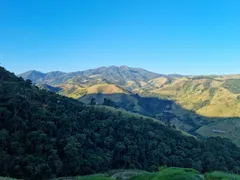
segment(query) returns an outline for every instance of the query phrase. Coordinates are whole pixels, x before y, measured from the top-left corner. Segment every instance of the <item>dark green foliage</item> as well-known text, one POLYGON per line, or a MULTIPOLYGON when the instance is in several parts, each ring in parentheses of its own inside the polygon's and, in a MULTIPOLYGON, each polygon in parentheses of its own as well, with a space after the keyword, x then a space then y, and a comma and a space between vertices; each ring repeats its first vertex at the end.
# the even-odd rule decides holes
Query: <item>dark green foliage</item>
POLYGON ((208 80, 210 79, 206 80, 203 84, 204 88, 207 89, 210 87, 211 87, 211 83, 212 81, 211 80, 213 79, 208 80))
POLYGON ((238 96, 237 97, 237 102, 240 103, 240 95, 238 96))
POLYGON ((46 75, 43 73, 38 71, 32 70, 30 71, 28 71, 20 75, 22 77, 25 79, 28 79, 34 82, 34 83, 38 83, 43 82, 44 79, 46 75))
POLYGON ((190 89, 192 85, 190 81, 186 81, 188 82, 184 83, 183 88, 183 92, 185 92, 185 93, 189 91, 190 91, 190 89))
POLYGON ((230 80, 226 80, 226 81, 223 85, 223 87, 227 89, 233 93, 237 94, 240 93, 240 79, 228 79, 230 80))
POLYGON ((201 101, 197 103, 194 104, 194 106, 193 110, 197 110, 203 108, 205 106, 210 104, 210 100, 204 100, 206 101, 201 101))
POLYGON ((96 99, 94 98, 92 98, 90 102, 90 105, 96 105, 96 99))
POLYGON ((48 90, 53 92, 57 92, 56 93, 61 91, 61 88, 48 85, 49 84, 39 84, 38 86, 39 88, 48 90))
POLYGON ((214 94, 215 96, 216 88, 211 87, 209 90, 209 94, 210 98, 213 98, 214 94))
POLYGON ((158 98, 148 97, 143 97, 145 98, 139 97, 138 100, 138 105, 144 109, 146 115, 152 116, 160 112, 164 112, 164 110, 170 110, 166 107, 172 107, 170 106, 174 103, 172 101, 168 100, 163 100, 165 99, 159 100, 158 98))
POLYGON ((238 171, 240 167, 240 149, 226 139, 216 138, 211 138, 204 142, 198 141, 192 137, 183 136, 180 132, 162 125, 156 122, 140 117, 122 115, 121 112, 112 111, 105 108, 97 108, 93 106, 86 106, 75 100, 60 96, 54 93, 39 89, 31 85, 31 81, 25 81, 21 78, 15 76, 4 69, 0 68, 0 176, 21 178, 26 179, 44 179, 61 176, 70 176, 100 172, 104 172, 111 169, 122 168, 155 170, 161 165, 185 167, 193 167, 199 170, 206 171, 218 170, 231 171, 238 171))
POLYGON ((110 99, 106 98, 104 98, 103 105, 109 106, 117 108, 118 107, 116 103, 110 99))

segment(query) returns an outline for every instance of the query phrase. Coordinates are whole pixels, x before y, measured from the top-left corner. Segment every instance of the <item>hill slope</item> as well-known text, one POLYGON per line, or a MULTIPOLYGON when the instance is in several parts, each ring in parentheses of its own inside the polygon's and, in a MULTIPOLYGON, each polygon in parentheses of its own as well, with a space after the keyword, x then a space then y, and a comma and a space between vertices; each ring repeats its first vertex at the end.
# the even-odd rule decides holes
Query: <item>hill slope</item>
MULTIPOLYGON (((31 71, 20 75, 25 79, 29 79, 38 84, 45 83, 54 86, 60 87, 62 86, 69 87, 73 86, 73 89, 69 89, 63 88, 60 93, 64 95, 78 99, 82 96, 88 94, 94 94, 87 89, 90 88, 94 85, 109 84, 113 84, 122 88, 126 91, 133 93, 136 93, 142 96, 166 98, 173 100, 182 107, 188 110, 193 111, 200 115, 210 117, 240 117, 240 75, 234 75, 218 76, 214 75, 210 76, 192 76, 170 75, 163 75, 151 72, 138 68, 130 68, 126 66, 122 66, 118 67, 114 66, 102 67, 89 70, 70 73, 53 72, 45 74, 35 71, 31 71)), ((96 90, 94 93, 98 93, 96 90)))
POLYGON ((218 136, 223 138, 227 138, 231 140, 233 142, 240 147, 240 123, 239 118, 232 118, 228 119, 225 119, 219 120, 215 122, 203 126, 197 130, 197 133, 203 136, 208 137, 214 137, 218 136))
POLYGON ((211 138, 206 141, 198 141, 192 137, 183 136, 180 132, 162 125, 149 119, 135 116, 127 116, 118 111, 105 108, 96 108, 93 106, 86 106, 79 102, 32 86, 30 81, 25 81, 8 72, 4 68, 0 68, 0 120, 0 175, 2 176, 29 179, 46 179, 58 176, 72 176, 82 174, 87 174, 106 171, 110 169, 123 168, 134 168, 152 170, 156 169, 160 165, 166 164, 170 166, 192 167, 202 171, 217 170, 232 171, 237 171, 240 167, 240 157, 239 153, 240 149, 226 139, 216 138, 211 138))
POLYGON ((134 94, 124 93, 114 93, 110 94, 96 93, 94 94, 89 94, 82 96, 79 100, 89 105, 93 98, 97 104, 101 104, 109 106, 117 107, 122 108, 126 110, 148 116, 153 117, 167 124, 171 124, 182 130, 186 131, 191 133, 202 126, 207 124, 213 120, 198 115, 193 112, 184 109, 177 105, 174 101, 161 99, 152 97, 142 97, 138 95, 134 94))
MULTIPOLYGON (((240 75, 231 75, 219 76, 215 75, 203 76, 162 75, 148 72, 141 69, 122 67, 116 67, 112 66, 99 68, 76 73, 69 73, 58 76, 50 80, 45 78, 45 82, 49 82, 53 86, 45 85, 39 85, 65 96, 74 98, 88 104, 94 98, 98 104, 103 104, 105 99, 111 100, 110 105, 128 110, 134 112, 153 117, 171 124, 182 130, 186 131, 193 134, 198 133, 203 136, 215 136, 228 137, 240 147, 240 141, 235 135, 235 130, 223 128, 223 130, 229 132, 228 134, 217 134, 211 131, 218 128, 210 122, 219 121, 220 126, 229 127, 232 122, 232 117, 236 118, 236 120, 240 120, 240 75), (62 83, 53 84, 60 79, 62 83), (200 130, 196 131, 199 127, 200 130), (137 73, 132 73, 136 71, 137 73)), ((33 76, 28 71, 27 76, 35 81, 37 76, 41 81, 42 74, 38 72, 32 71, 37 75, 33 76)), ((235 129, 239 126, 233 125, 235 129)))
MULTIPOLYGON (((152 172, 152 173, 144 171, 138 170, 113 170, 103 174, 95 174, 83 176, 69 177, 55 178, 50 180, 116 180, 114 179, 121 180, 174 180, 240 180, 240 176, 236 174, 225 173, 217 171, 209 173, 201 174, 197 171, 193 169, 187 168, 172 168, 160 167, 160 170, 156 172, 152 172)), ((7 178, 1 178, 0 176, 0 180, 13 180, 15 179, 7 178)))
POLYGON ((102 82, 115 84, 122 85, 126 85, 133 82, 138 87, 141 83, 151 79, 156 78, 162 76, 162 75, 155 73, 139 68, 132 68, 125 66, 121 66, 119 67, 115 66, 111 66, 109 67, 102 67, 94 69, 90 69, 90 70, 67 73, 57 72, 59 73, 50 72, 45 74, 41 72, 41 76, 38 76, 39 72, 35 71, 31 71, 18 75, 25 79, 29 79, 33 81, 35 83, 46 83, 50 85, 55 85, 70 82, 74 84, 93 84, 94 82, 98 82, 98 83, 102 82))
POLYGON ((238 82, 240 82, 240 76, 234 76, 237 79, 231 79, 233 76, 213 77, 204 76, 202 77, 190 77, 180 78, 170 81, 166 82, 159 87, 159 82, 154 80, 150 81, 146 86, 136 91, 144 95, 151 96, 155 95, 156 96, 171 99, 175 101, 184 108, 194 111, 200 115, 211 117, 240 117, 240 94, 238 90, 238 82))

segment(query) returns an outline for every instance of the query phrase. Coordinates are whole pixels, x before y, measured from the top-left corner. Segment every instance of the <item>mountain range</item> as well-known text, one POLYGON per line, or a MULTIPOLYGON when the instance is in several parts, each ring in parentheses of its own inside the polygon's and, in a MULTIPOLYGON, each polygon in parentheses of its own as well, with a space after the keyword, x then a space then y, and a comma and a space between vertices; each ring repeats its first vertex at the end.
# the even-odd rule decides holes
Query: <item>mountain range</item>
MULTIPOLYGON (((46 89, 42 89, 32 84, 31 80, 26 80, 11 73, 0 67, 0 164, 0 176, 31 180, 50 179, 57 177, 67 177, 107 172, 118 169, 140 169, 150 171, 158 171, 160 166, 175 167, 193 168, 202 173, 216 170, 228 172, 239 172, 240 166, 240 148, 225 138, 214 137, 208 138, 194 137, 181 131, 169 123, 164 123, 159 119, 152 118, 123 110, 117 107, 109 107, 108 105, 115 106, 111 99, 105 98, 103 105, 96 105, 96 101, 92 98, 89 106, 82 103, 77 100, 59 95, 46 89)), ((145 97, 135 94, 134 97, 138 100, 139 106, 149 111, 163 109, 163 114, 167 115, 167 111, 171 111, 174 105, 174 101, 150 97, 145 97), (160 102, 163 103, 155 109, 153 108, 160 102)), ((198 173, 194 170, 190 169, 186 169, 187 172, 194 172, 191 177, 195 177, 198 173)), ((186 120, 188 124, 192 119, 186 117, 181 120, 186 120)), ((189 179, 187 175, 181 176, 177 175, 178 179, 182 177, 189 179)), ((168 174, 164 179, 173 177, 168 174)), ((130 96, 134 96, 125 92, 120 92, 130 96)), ((152 177, 156 173, 146 174, 152 177)), ((145 175, 142 179, 149 179, 145 175)), ((111 87, 108 91, 112 93, 111 87)), ((119 89, 125 90, 119 86, 119 89)), ((85 179, 94 179, 90 177, 85 179)), ((104 179, 100 177, 95 179, 104 179)), ((166 116, 166 120, 170 118, 166 116)))
POLYGON ((240 146, 240 140, 237 135, 239 125, 235 121, 239 119, 240 115, 240 75, 212 75, 190 76, 174 74, 166 75, 152 72, 139 68, 133 68, 125 66, 110 66, 82 71, 68 73, 56 71, 44 73, 33 70, 19 75, 25 79, 29 79, 40 87, 56 92, 62 95, 76 99, 88 104, 94 99, 97 104, 104 104, 104 99, 110 99, 112 106, 119 107, 129 111, 153 117, 171 124, 185 131, 195 134, 195 133, 203 135, 208 134, 208 136, 220 136, 227 137, 240 146), (227 134, 217 134, 211 131, 215 128, 228 132, 227 134), (231 124, 231 130, 226 128, 223 124, 231 124))
POLYGON ((103 67, 82 71, 67 73, 57 71, 46 73, 42 73, 34 70, 23 73, 19 75, 25 79, 29 79, 40 86, 44 86, 48 85, 48 88, 55 87, 54 90, 59 92, 61 94, 78 99, 85 95, 102 93, 103 94, 112 94, 116 93, 133 94, 138 94, 145 97, 156 97, 173 100, 178 104, 184 108, 196 112, 197 114, 209 117, 236 117, 240 116, 240 75, 227 75, 223 76, 217 75, 195 76, 173 75, 165 75, 152 72, 139 68, 132 68, 125 66, 115 67, 117 66, 111 66, 109 67, 103 67))
POLYGON ((83 84, 87 84, 97 82, 105 82, 117 84, 124 85, 126 80, 129 81, 137 82, 146 81, 159 77, 164 76, 156 73, 150 72, 146 70, 139 68, 130 68, 126 66, 122 66, 118 67, 114 66, 109 66, 111 67, 101 67, 99 68, 82 71, 67 73, 57 71, 46 73, 39 72, 34 70, 26 72, 19 75, 21 76, 25 79, 31 79, 33 82, 38 83, 47 83, 51 85, 57 85, 63 83, 69 82, 83 84))

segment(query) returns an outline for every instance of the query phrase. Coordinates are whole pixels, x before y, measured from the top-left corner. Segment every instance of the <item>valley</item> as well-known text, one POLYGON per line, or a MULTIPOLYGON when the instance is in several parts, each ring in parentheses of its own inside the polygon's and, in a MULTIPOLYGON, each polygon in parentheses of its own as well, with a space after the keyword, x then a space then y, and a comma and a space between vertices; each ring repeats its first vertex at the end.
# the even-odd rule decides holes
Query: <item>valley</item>
POLYGON ((25 79, 29 79, 40 86, 46 84, 50 90, 52 85, 53 86, 58 89, 53 89, 53 91, 58 91, 59 93, 72 98, 78 99, 85 95, 98 94, 96 93, 107 94, 114 94, 118 93, 131 94, 137 94, 143 97, 158 97, 162 99, 174 100, 179 105, 183 108, 194 112, 199 115, 209 117, 240 117, 240 86, 239 88, 240 80, 240 75, 231 75, 219 76, 215 75, 203 76, 164 75, 151 72, 138 68, 131 68, 124 66, 119 67, 113 66, 108 67, 102 67, 89 70, 70 73, 55 72, 45 73, 47 74, 35 71, 30 71, 19 75, 25 79))
MULTIPOLYGON (((120 104, 116 104, 108 98, 103 99, 103 104, 97 104, 98 100, 91 98, 90 103, 85 104, 76 99, 66 97, 34 85, 31 80, 25 80, 0 67, 0 120, 0 177, 12 177, 18 179, 49 179, 61 177, 76 177, 83 178, 87 175, 110 171, 116 169, 137 169, 147 172, 142 178, 140 174, 137 179, 151 178, 164 179, 165 176, 170 177, 171 173, 188 177, 197 177, 202 179, 205 173, 216 170, 225 172, 238 173, 240 168, 240 148, 227 139, 218 137, 200 138, 191 135, 181 130, 173 124, 173 120, 193 126, 197 125, 203 127, 210 124, 196 124, 202 120, 196 113, 187 111, 186 117, 179 118, 184 110, 179 111, 180 107, 171 100, 140 96, 130 93, 119 85, 106 86, 110 95, 117 90, 120 95, 120 104), (122 103, 135 100, 139 106, 136 112, 117 107, 122 103), (154 112, 164 116, 162 120, 139 113, 140 110, 147 113, 154 112), (166 173, 157 173, 161 166, 170 167, 166 173), (194 170, 171 169, 171 167, 188 168, 193 168, 194 170), (127 101, 122 100, 122 94, 127 95, 126 99, 131 98, 127 101), (196 121, 190 117, 197 117, 196 121)), ((105 93, 106 84, 102 84, 90 89, 93 93, 101 91, 100 95, 105 93)), ((53 85, 43 86, 48 88, 53 85)), ((56 86, 50 90, 56 90, 56 86)))
POLYGON ((2 0, 0 7, 0 159, 0 180, 240 180, 240 37, 239 33, 240 27, 240 1, 174 0, 169 1, 109 0, 105 1, 95 0, 49 0, 32 1, 28 0, 2 0))
MULTIPOLYGON (((170 124, 182 130, 195 135, 200 135, 205 137, 218 136, 227 137, 240 146, 239 140, 232 131, 225 135, 213 133, 212 130, 217 128, 214 124, 222 124, 226 127, 225 124, 231 124, 233 117, 236 121, 240 120, 240 75, 213 75, 191 76, 173 74, 171 75, 166 75, 155 73, 139 68, 132 68, 125 66, 111 66, 70 73, 57 72, 43 73, 35 71, 30 71, 19 75, 25 79, 30 79, 40 87, 53 91, 65 96, 76 99, 88 105, 93 98, 97 105, 106 105, 124 109, 126 110, 155 118, 165 123, 170 124), (109 101, 111 103, 104 103, 104 99, 109 101)), ((238 123, 233 125, 237 130, 238 123)), ((223 127, 223 131, 230 130, 223 127)))

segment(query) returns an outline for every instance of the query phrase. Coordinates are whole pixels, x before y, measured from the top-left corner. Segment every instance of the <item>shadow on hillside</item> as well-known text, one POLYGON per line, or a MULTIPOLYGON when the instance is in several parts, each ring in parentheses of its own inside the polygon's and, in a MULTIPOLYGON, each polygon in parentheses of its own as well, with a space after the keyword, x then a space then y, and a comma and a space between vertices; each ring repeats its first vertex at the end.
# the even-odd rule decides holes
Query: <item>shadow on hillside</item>
MULTIPOLYGON (((154 97, 142 97, 137 94, 126 94, 122 93, 108 94, 97 93, 99 94, 91 94, 85 95, 79 99, 82 103, 83 102, 89 105, 93 98, 97 104, 101 104, 118 108, 122 108, 128 111, 148 116, 153 117, 162 121, 167 124, 171 124, 180 129, 188 132, 194 134, 197 129, 204 125, 206 125, 214 121, 236 119, 236 117, 229 117, 225 118, 217 117, 207 117, 196 114, 194 111, 188 110, 182 107, 178 104, 172 100, 161 99, 154 97)), ((240 116, 239 119, 240 121, 240 116)))

